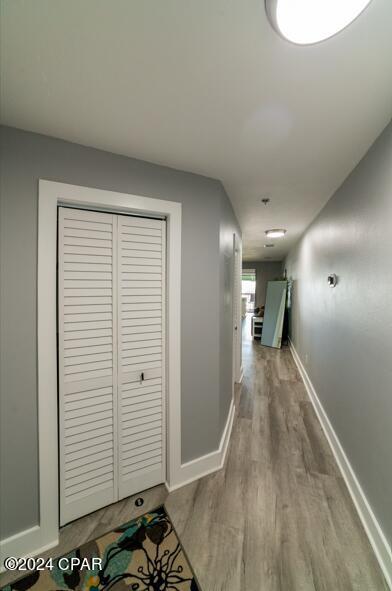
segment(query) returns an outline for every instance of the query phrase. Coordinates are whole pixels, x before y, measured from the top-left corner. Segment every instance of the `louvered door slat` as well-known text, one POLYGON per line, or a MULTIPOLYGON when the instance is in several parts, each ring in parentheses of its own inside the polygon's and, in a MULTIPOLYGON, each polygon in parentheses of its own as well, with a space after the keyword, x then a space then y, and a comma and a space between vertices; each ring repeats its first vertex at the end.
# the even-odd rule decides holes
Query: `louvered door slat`
POLYGON ((63 524, 115 501, 118 497, 117 486, 117 349, 115 345, 117 326, 117 259, 116 239, 117 229, 117 217, 109 214, 59 208, 59 367, 60 403, 60 520, 63 524))
POLYGON ((118 315, 119 319, 118 346, 119 436, 119 494, 121 498, 164 481, 165 451, 164 365, 165 279, 165 221, 118 216, 118 267, 119 289, 118 315))

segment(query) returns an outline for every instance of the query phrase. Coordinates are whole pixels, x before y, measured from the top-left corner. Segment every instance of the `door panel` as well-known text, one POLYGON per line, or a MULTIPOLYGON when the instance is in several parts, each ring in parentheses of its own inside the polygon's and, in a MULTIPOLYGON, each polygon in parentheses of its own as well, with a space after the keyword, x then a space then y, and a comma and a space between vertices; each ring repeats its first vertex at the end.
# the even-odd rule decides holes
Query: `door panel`
POLYGON ((269 281, 267 285, 267 291, 262 334, 261 339, 261 344, 267 346, 278 348, 281 348, 282 334, 287 288, 287 281, 269 281))
POLYGON ((119 498, 123 497, 165 481, 165 450, 164 365, 165 281, 165 221, 119 216, 118 221, 119 304, 118 365, 119 416, 119 498))
POLYGON ((116 216, 87 211, 59 208, 59 264, 58 281, 59 303, 59 394, 60 478, 60 521, 61 525, 115 501, 117 497, 117 480, 116 476, 117 448, 115 441, 117 418, 116 306, 115 265, 116 252, 113 246, 116 234, 116 216))

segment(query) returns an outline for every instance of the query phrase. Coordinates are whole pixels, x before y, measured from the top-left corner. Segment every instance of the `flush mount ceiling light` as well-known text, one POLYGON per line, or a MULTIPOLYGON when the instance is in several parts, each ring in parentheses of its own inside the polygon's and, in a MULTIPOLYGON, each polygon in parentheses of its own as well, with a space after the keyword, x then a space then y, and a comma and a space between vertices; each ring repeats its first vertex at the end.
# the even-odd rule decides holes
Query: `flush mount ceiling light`
POLYGON ((367 7, 371 0, 265 0, 266 11, 270 21, 276 31, 286 39, 294 43, 303 45, 315 43, 328 39, 345 28, 360 15, 363 10, 367 7))
POLYGON ((272 229, 265 231, 265 233, 268 238, 278 238, 282 237, 286 234, 286 230, 284 229, 272 229))

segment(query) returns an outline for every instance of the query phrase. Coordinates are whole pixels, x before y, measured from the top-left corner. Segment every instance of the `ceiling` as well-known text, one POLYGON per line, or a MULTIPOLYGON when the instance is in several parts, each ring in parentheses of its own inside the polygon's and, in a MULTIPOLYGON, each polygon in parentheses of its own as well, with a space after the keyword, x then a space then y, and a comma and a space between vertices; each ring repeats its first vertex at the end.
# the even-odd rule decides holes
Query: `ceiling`
POLYGON ((346 29, 330 40, 311 46, 297 46, 284 41, 269 27, 262 0, 28 0, 1 0, 1 94, 2 120, 5 124, 221 179, 232 202, 243 231, 244 259, 281 259, 389 122, 392 114, 392 0, 376 0, 346 29), (265 249, 264 230, 273 227, 287 228, 286 238, 275 241, 275 248, 265 249), (272 201, 265 207, 260 200, 265 196, 272 201))

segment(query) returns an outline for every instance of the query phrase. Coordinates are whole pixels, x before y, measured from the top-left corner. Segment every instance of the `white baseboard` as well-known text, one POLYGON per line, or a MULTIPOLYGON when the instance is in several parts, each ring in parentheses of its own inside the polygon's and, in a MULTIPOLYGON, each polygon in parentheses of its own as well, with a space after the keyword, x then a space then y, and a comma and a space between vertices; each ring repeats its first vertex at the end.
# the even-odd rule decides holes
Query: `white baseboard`
POLYGON ((4 559, 11 556, 13 557, 22 558, 36 556, 58 545, 59 541, 57 538, 47 543, 43 541, 41 526, 37 525, 18 533, 10 537, 0 541, 0 572, 4 572, 4 559))
POLYGON ((216 451, 210 453, 185 463, 181 465, 180 470, 174 483, 166 484, 167 489, 171 492, 205 476, 219 470, 223 467, 225 461, 233 423, 235 412, 234 400, 232 400, 224 430, 221 439, 219 447, 216 451))
POLYGON ((300 358, 292 342, 290 341, 290 350, 303 380, 308 394, 341 472, 349 491, 357 511, 384 575, 389 586, 392 590, 392 555, 391 548, 376 518, 352 467, 325 411, 318 397, 314 387, 300 358))

